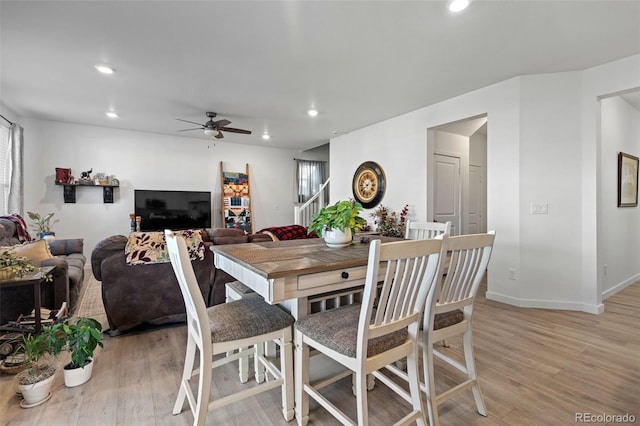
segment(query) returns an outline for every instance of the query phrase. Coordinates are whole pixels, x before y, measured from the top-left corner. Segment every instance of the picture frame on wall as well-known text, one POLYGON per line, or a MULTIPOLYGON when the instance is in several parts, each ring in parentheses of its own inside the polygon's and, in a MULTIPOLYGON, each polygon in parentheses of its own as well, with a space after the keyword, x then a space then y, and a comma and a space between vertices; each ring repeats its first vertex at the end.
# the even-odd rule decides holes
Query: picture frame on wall
POLYGON ((626 153, 620 152, 618 156, 618 207, 636 207, 638 204, 638 174, 639 158, 635 156, 626 153))

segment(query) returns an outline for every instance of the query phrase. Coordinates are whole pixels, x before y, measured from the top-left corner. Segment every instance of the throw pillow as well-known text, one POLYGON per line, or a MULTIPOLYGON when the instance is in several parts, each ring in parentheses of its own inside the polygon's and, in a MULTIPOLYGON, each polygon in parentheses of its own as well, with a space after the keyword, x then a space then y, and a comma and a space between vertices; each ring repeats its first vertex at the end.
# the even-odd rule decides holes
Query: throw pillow
POLYGON ((50 259, 54 257, 51 253, 47 244, 45 240, 38 240, 34 242, 16 245, 9 247, 2 247, 2 249, 13 249, 15 256, 23 256, 29 259, 34 262, 42 262, 43 260, 50 259))
MULTIPOLYGON (((126 259, 126 263, 131 265, 161 263, 171 262, 166 247, 166 242, 164 232, 134 232, 129 235, 125 249, 126 259)), ((182 231, 174 231, 175 235, 184 236, 191 260, 204 260, 205 248, 200 232, 191 230, 184 230, 182 231)))

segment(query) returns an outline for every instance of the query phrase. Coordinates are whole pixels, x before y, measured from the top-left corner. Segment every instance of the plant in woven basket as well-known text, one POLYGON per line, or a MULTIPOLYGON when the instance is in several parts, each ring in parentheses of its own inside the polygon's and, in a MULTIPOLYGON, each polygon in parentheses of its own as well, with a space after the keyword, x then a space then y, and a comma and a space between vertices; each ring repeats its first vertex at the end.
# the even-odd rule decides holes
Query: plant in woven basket
POLYGON ((404 237, 405 233, 406 219, 408 212, 408 205, 405 205, 399 214, 397 212, 389 210, 388 208, 383 205, 379 205, 371 214, 374 219, 374 224, 377 226, 376 230, 381 236, 400 237, 404 237))
POLYGON ((0 279, 10 279, 23 276, 35 271, 35 268, 31 260, 23 256, 15 256, 15 250, 11 248, 5 248, 0 251, 0 279))

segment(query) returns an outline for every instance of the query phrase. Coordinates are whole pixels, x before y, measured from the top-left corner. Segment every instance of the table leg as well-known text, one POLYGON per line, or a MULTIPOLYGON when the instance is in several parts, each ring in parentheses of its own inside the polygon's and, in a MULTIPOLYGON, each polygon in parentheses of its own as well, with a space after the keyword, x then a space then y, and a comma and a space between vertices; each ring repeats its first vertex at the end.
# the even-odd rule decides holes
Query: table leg
POLYGON ((40 332, 42 327, 41 322, 41 303, 40 284, 40 280, 37 280, 34 284, 34 303, 35 325, 35 330, 36 334, 40 332))

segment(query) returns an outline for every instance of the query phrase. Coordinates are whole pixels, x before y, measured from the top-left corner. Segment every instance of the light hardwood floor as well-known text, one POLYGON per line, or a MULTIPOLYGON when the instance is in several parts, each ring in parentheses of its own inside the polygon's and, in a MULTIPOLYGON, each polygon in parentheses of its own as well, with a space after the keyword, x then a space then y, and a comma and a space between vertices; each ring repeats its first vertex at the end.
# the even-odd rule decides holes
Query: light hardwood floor
MULTIPOLYGON (((480 383, 487 403, 488 418, 476 414, 471 392, 465 392, 439 406, 441 425, 574 425, 576 413, 635 416, 635 423, 640 425, 640 282, 605 300, 605 313, 598 315, 574 312, 518 308, 487 300, 482 295, 477 298, 474 325, 476 357, 480 383)), ((77 388, 65 388, 60 370, 57 375, 51 400, 39 407, 28 409, 19 408, 20 397, 14 394, 12 376, 0 376, 0 423, 11 425, 190 425, 193 420, 188 410, 177 417, 171 414, 184 357, 185 327, 178 325, 105 339, 105 348, 98 353, 91 381, 77 388)), ((280 393, 276 390, 210 413, 207 424, 230 425, 284 425, 279 408, 280 393)), ((380 383, 369 395, 370 420, 373 425, 387 425, 398 419, 396 406, 405 404, 380 383)), ((230 367, 217 377, 213 390, 217 393, 240 387, 236 369, 230 367)), ((353 406, 349 378, 329 388, 343 410, 353 406)), ((436 387, 447 386, 457 375, 456 371, 436 359, 436 387)), ((311 402, 310 425, 337 425, 326 411, 311 402)), ((452 339, 450 351, 460 354, 461 342, 452 339)), ((62 364, 69 358, 67 354, 58 361, 62 364)))

